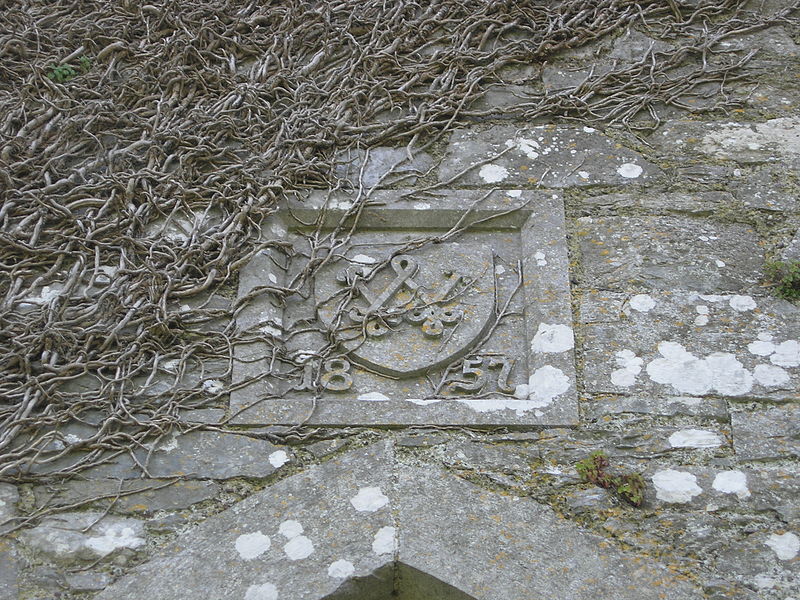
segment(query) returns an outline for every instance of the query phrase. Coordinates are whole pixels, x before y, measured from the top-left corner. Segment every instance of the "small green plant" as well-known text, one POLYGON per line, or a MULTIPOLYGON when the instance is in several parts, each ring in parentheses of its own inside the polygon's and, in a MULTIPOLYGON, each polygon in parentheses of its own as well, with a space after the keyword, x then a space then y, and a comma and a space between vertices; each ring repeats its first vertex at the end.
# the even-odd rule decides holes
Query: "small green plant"
POLYGON ((77 71, 70 65, 60 65, 52 68, 48 76, 51 80, 57 83, 61 83, 69 80, 78 75, 77 71))
POLYGON ((645 481, 639 473, 625 473, 618 475, 614 475, 607 470, 610 465, 608 458, 603 451, 593 451, 587 458, 580 461, 576 464, 576 468, 582 480, 613 491, 622 499, 636 507, 641 506, 644 500, 645 481))
POLYGON ((53 66, 48 74, 48 78, 57 83, 65 82, 70 80, 82 73, 88 72, 91 68, 91 60, 85 56, 81 56, 79 59, 79 65, 77 69, 73 66, 68 64, 53 66))
POLYGON ((775 261, 766 264, 766 269, 767 277, 775 287, 775 295, 788 300, 796 300, 800 299, 800 261, 775 261))

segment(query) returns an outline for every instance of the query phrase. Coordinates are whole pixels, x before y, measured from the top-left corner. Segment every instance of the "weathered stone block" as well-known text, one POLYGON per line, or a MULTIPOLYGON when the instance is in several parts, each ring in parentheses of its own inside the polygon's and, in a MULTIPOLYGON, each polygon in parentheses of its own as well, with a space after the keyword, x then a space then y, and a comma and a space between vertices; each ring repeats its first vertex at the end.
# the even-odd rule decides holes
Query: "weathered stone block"
POLYGON ((166 486, 168 481, 140 479, 128 480, 122 483, 114 478, 82 481, 72 480, 60 483, 56 486, 37 486, 32 489, 38 506, 46 502, 51 505, 66 505, 92 501, 103 496, 99 506, 107 506, 120 494, 113 504, 113 512, 133 513, 152 512, 160 510, 171 510, 187 508, 193 504, 215 497, 219 491, 219 485, 212 481, 178 481, 166 486), (137 493, 129 493, 141 490, 137 493))
POLYGON ((634 211, 651 215, 687 215, 695 217, 700 217, 712 215, 716 212, 729 207, 736 201, 730 193, 722 192, 676 193, 657 193, 649 192, 637 194, 620 193, 591 196, 580 200, 582 216, 612 216, 626 212, 634 211))
POLYGON ((642 156, 590 127, 579 128, 546 125, 521 130, 510 126, 496 126, 486 130, 473 129, 457 130, 451 135, 447 151, 439 169, 439 180, 459 185, 476 185, 521 186, 540 185, 553 188, 562 188, 575 186, 640 184, 649 182, 660 173, 659 169, 645 160, 642 156))
POLYGON ((738 291, 756 285, 762 277, 763 256, 758 237, 752 227, 736 224, 729 225, 678 217, 583 217, 578 219, 576 235, 579 241, 585 287, 616 291, 637 289, 676 290, 694 290, 709 293, 738 291))
POLYGON ((123 549, 137 550, 146 544, 143 522, 135 519, 114 517, 95 512, 84 513, 62 513, 45 519, 34 528, 22 531, 19 536, 20 540, 35 551, 55 561, 94 560, 105 557, 123 549))
POLYGON ((789 457, 800 458, 800 406, 793 404, 789 405, 770 408, 762 408, 748 412, 736 412, 731 415, 732 426, 734 431, 734 447, 740 460, 755 460, 776 459, 789 457))
POLYGON ((655 294, 632 294, 619 305, 619 297, 598 293, 584 298, 585 304, 594 304, 590 315, 602 314, 601 305, 608 304, 608 318, 584 325, 581 337, 585 354, 583 374, 585 389, 594 394, 606 393, 631 395, 636 398, 657 397, 694 396, 761 397, 777 399, 795 399, 800 377, 800 321, 797 307, 778 299, 737 295, 723 295, 666 292, 655 294))
POLYGON ((703 156, 742 163, 778 162, 782 160, 797 161, 800 157, 800 121, 795 117, 781 117, 761 123, 724 122, 714 122, 708 123, 685 121, 676 121, 668 122, 653 134, 649 140, 657 149, 670 154, 681 160, 690 160, 693 156, 703 156))
POLYGON ((351 150, 341 153, 338 157, 334 175, 342 179, 349 185, 355 188, 362 186, 366 188, 372 188, 379 184, 383 186, 396 184, 411 185, 434 166, 433 158, 427 153, 412 150, 412 156, 410 160, 405 148, 376 147, 370 149, 368 155, 366 150, 351 150))

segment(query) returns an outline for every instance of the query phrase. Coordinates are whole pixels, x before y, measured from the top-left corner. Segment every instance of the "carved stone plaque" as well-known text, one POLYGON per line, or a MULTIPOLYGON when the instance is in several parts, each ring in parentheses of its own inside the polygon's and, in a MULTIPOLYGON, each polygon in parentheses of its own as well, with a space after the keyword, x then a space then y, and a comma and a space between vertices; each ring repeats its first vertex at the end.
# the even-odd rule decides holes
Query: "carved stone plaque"
MULTIPOLYGON (((422 200, 394 191, 378 192, 360 216, 359 225, 343 241, 331 236, 329 247, 306 286, 280 306, 263 298, 251 303, 236 319, 240 329, 253 333, 252 342, 238 345, 231 402, 234 423, 258 424, 379 425, 406 424, 571 424, 577 417, 570 304, 562 203, 559 196, 540 192, 515 190, 493 192, 453 191, 422 200), (457 235, 451 235, 452 227, 469 225, 457 235)), ((320 192, 286 208, 270 225, 265 237, 283 236, 292 243, 291 259, 266 252, 256 257, 242 272, 239 292, 242 297, 268 285, 295 285, 310 257, 309 225, 323 219, 321 233, 332 232, 352 205, 344 195, 330 198, 320 192)))

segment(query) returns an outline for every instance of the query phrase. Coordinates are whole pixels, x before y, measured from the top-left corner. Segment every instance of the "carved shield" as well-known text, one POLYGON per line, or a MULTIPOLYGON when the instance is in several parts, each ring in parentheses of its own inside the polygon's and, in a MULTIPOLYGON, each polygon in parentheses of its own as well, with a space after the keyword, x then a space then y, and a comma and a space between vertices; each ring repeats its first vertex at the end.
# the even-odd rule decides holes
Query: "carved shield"
POLYGON ((314 285, 320 320, 334 331, 337 339, 348 351, 352 361, 366 368, 391 377, 408 377, 446 366, 470 352, 482 341, 495 322, 495 280, 491 248, 474 241, 470 243, 453 243, 429 246, 406 254, 392 256, 391 249, 382 248, 379 252, 366 253, 348 252, 348 260, 318 274, 314 285))

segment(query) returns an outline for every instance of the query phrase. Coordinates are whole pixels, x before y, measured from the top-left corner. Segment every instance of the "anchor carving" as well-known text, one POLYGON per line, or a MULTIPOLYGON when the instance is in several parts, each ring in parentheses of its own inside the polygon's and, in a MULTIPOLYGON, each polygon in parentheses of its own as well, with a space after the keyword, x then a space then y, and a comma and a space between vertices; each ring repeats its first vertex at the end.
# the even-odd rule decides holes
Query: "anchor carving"
MULTIPOLYGON (((356 280, 355 286, 358 292, 370 305, 365 309, 354 307, 348 313, 349 318, 356 323, 363 323, 368 337, 381 337, 390 331, 390 326, 399 325, 403 319, 415 324, 421 324, 423 334, 430 338, 442 337, 444 330, 444 324, 455 324, 463 318, 463 311, 455 308, 446 308, 441 305, 455 289, 463 275, 450 271, 443 273, 449 278, 434 296, 426 293, 413 278, 417 274, 419 266, 413 258, 407 255, 402 254, 392 258, 390 264, 397 277, 377 296, 373 295, 363 280, 356 280), (422 301, 422 305, 409 310, 403 307, 387 307, 395 295, 405 288, 422 301), (379 313, 381 318, 370 318, 379 313)), ((351 283, 351 279, 345 271, 337 275, 337 280, 343 284, 351 283)))

